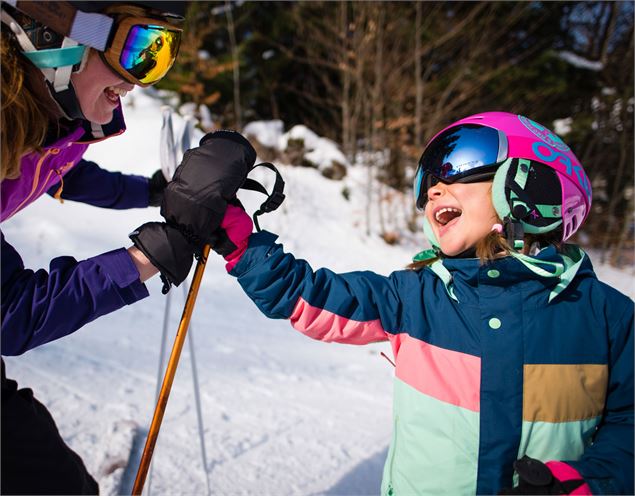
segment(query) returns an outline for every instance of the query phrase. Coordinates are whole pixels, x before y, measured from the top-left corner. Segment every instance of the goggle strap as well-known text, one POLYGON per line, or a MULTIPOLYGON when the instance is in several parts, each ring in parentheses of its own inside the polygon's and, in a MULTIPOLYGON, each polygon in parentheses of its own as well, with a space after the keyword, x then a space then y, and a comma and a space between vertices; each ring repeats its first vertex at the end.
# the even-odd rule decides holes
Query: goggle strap
POLYGON ((69 37, 83 44, 101 51, 105 51, 114 20, 113 18, 102 14, 94 13, 87 13, 77 9, 69 37))

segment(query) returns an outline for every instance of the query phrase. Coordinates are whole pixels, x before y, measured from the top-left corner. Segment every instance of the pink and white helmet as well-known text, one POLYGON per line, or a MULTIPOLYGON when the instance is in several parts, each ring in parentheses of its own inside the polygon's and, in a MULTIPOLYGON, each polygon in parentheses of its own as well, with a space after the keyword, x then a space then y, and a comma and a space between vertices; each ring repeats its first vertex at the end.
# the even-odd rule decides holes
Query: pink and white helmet
POLYGON ((502 112, 487 112, 470 116, 453 123, 434 136, 427 145, 419 162, 414 185, 415 197, 418 208, 422 208, 427 198, 427 190, 435 181, 452 182, 475 182, 493 179, 492 198, 494 206, 500 218, 521 224, 525 232, 537 234, 561 229, 563 241, 571 237, 578 229, 589 214, 592 196, 590 183, 578 159, 567 145, 552 131, 524 116, 502 112))

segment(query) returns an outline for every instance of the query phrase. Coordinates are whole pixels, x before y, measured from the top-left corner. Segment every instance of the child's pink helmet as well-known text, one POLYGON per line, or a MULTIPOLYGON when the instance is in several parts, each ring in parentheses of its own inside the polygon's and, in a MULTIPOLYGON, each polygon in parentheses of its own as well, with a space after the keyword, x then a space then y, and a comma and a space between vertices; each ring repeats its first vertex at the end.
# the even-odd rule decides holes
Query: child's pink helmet
POLYGON ((576 232, 589 214, 591 203, 591 185, 578 159, 566 144, 552 131, 524 116, 502 112, 486 112, 464 118, 447 127, 432 138, 423 152, 415 177, 414 188, 417 207, 422 209, 427 199, 427 189, 437 182, 475 182, 493 179, 492 200, 499 217, 511 224, 520 224, 525 232, 537 234, 561 229, 561 240, 566 240, 576 232))

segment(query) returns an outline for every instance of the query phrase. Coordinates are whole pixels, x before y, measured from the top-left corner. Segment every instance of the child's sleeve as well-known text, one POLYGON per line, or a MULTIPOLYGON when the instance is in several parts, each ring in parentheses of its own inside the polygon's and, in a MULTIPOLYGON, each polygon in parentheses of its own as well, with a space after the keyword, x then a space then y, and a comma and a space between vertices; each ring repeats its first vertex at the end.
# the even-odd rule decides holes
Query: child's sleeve
POLYGON ((633 360, 634 352, 633 333, 634 321, 633 302, 628 300, 627 308, 621 312, 617 312, 618 318, 610 323, 609 329, 610 347, 610 365, 608 391, 605 412, 592 443, 585 451, 580 460, 567 463, 577 470, 589 485, 593 494, 634 494, 634 435, 633 412, 634 395, 633 382, 633 360))
POLYGON ((387 339, 387 333, 396 333, 401 326, 401 305, 398 288, 405 273, 401 271, 387 277, 370 272, 356 272, 337 274, 327 269, 312 270, 308 263, 283 252, 282 246, 274 243, 276 236, 266 231, 251 235, 248 248, 238 264, 230 273, 236 276, 243 289, 265 315, 271 318, 289 319, 293 327, 311 338, 323 341, 353 344, 364 344, 387 339))

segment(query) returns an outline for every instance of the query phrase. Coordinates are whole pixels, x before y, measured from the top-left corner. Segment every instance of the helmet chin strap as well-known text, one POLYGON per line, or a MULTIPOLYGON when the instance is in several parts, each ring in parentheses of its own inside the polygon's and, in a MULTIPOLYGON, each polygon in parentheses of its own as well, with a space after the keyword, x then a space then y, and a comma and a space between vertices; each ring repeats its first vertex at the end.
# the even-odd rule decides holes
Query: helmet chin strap
POLYGON ((48 81, 46 81, 49 93, 62 113, 64 118, 71 120, 80 119, 87 120, 83 113, 72 82, 68 86, 65 90, 59 91, 55 91, 53 85, 48 81))
POLYGON ((10 28, 22 50, 22 54, 42 72, 50 95, 64 117, 70 120, 79 119, 85 119, 71 80, 71 75, 84 67, 89 52, 85 46, 79 44, 71 38, 65 37, 60 48, 52 49, 38 50, 22 27, 5 9, 1 9, 1 21, 10 28), (77 66, 77 70, 73 70, 77 66))

